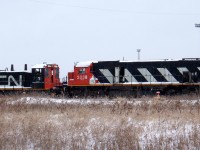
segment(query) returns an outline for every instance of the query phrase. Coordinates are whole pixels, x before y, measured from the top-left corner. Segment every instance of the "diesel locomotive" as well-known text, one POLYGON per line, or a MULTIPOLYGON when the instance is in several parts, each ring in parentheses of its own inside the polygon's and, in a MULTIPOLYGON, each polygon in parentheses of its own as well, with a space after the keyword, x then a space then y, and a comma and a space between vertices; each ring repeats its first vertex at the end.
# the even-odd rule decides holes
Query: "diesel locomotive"
POLYGON ((14 66, 11 67, 11 71, 6 70, 0 70, 0 91, 48 91, 62 93, 67 96, 72 97, 93 96, 91 97, 102 96, 131 96, 136 97, 142 95, 154 94, 158 91, 162 94, 168 94, 187 93, 191 92, 200 93, 200 58, 185 58, 178 60, 172 60, 168 59, 162 60, 148 60, 144 61, 140 60, 136 61, 96 61, 80 62, 75 64, 73 72, 68 73, 66 82, 60 82, 59 75, 59 66, 56 64, 39 64, 31 67, 31 71, 27 71, 27 64, 23 72, 14 71, 14 66))
POLYGON ((48 91, 53 89, 57 87, 62 87, 62 83, 60 83, 59 74, 59 66, 56 64, 39 64, 32 66, 31 71, 28 71, 27 68, 27 64, 25 64, 24 71, 15 71, 14 69, 14 65, 11 65, 11 69, 9 72, 7 68, 4 70, 0 70, 0 91, 2 92, 21 91, 48 91))
POLYGON ((121 96, 135 96, 149 94, 155 94, 156 91, 160 91, 162 95, 163 94, 168 94, 185 93, 193 91, 198 93, 200 85, 200 58, 186 58, 179 60, 167 60, 169 59, 162 60, 140 61, 97 61, 85 62, 77 63, 74 67, 74 71, 68 73, 68 91, 70 95, 91 95, 95 96, 98 95, 121 96))

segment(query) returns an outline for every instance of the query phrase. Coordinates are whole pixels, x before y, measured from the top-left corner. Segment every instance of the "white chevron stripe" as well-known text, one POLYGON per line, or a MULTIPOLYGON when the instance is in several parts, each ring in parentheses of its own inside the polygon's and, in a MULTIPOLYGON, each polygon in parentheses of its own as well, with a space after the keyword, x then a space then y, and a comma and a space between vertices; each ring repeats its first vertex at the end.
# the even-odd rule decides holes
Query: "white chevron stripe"
POLYGON ((199 69, 200 71, 200 67, 196 67, 199 69))
POLYGON ((157 81, 149 71, 145 68, 138 68, 138 70, 144 77, 148 82, 157 82, 157 81))
POLYGON ((113 79, 114 77, 108 69, 100 69, 101 72, 108 81, 112 84, 113 83, 113 79))
POLYGON ((169 71, 167 68, 157 68, 159 72, 163 75, 168 82, 178 82, 169 71))
POLYGON ((130 70, 125 69, 125 76, 124 74, 125 79, 129 82, 138 82, 134 77, 129 71, 130 70))
POLYGON ((189 70, 185 67, 179 67, 177 68, 179 71, 183 76, 183 72, 188 72, 189 70))

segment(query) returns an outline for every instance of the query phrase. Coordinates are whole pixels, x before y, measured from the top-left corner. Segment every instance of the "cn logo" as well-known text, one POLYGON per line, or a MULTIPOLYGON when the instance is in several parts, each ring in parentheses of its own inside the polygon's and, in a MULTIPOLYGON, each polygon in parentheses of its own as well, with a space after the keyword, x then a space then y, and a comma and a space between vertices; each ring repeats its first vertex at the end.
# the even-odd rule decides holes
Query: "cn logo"
POLYGON ((1 77, 0 75, 0 79, 7 79, 8 83, 8 86, 11 86, 12 81, 15 85, 16 86, 22 86, 22 75, 19 75, 19 82, 17 82, 15 78, 11 75, 10 75, 7 77, 6 75, 2 75, 1 77))

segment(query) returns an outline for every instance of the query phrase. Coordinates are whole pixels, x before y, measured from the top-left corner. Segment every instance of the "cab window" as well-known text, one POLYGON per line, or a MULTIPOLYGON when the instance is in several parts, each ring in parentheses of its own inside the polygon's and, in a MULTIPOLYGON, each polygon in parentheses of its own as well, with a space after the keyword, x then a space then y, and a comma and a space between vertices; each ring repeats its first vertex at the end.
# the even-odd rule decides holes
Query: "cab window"
POLYGON ((38 68, 34 70, 36 71, 34 72, 38 73, 42 73, 42 69, 38 68))
POLYGON ((58 80, 59 76, 59 69, 57 67, 55 71, 56 73, 56 77, 58 80))
POLYGON ((86 69, 85 68, 81 68, 80 70, 79 68, 79 74, 85 74, 86 73, 86 69))
POLYGON ((45 69, 45 77, 49 77, 49 70, 47 69, 45 69))

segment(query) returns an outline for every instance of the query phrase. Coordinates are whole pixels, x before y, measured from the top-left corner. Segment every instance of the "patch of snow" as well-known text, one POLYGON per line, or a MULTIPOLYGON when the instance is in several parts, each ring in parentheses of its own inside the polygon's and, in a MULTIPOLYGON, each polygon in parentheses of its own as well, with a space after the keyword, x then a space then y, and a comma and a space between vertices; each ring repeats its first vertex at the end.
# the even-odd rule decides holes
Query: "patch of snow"
POLYGON ((93 63, 98 62, 96 61, 87 61, 83 62, 79 62, 74 66, 79 67, 88 67, 93 63))
POLYGON ((43 67, 47 66, 47 64, 36 64, 33 66, 31 67, 35 69, 38 68, 45 68, 43 67))

